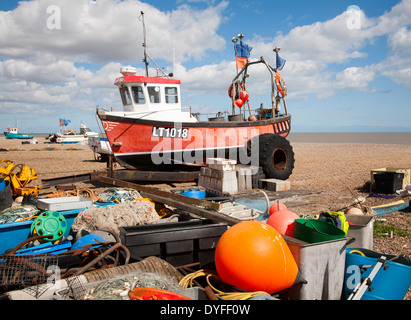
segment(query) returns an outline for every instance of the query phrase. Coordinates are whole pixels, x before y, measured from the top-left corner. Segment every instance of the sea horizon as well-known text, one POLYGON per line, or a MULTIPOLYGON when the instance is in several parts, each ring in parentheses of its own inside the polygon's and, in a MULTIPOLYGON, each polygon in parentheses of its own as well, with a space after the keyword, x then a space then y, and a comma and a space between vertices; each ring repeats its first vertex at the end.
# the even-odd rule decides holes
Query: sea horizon
POLYGON ((316 132, 308 132, 304 133, 296 132, 291 132, 287 138, 291 143, 295 142, 314 143, 341 143, 376 144, 386 144, 407 145, 411 145, 411 132, 316 132))

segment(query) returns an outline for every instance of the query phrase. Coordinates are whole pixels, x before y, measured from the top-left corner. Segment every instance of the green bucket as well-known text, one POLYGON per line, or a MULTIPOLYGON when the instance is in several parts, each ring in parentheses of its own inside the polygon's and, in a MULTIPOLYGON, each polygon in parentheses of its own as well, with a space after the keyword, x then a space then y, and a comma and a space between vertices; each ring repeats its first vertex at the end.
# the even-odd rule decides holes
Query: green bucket
POLYGON ((346 235, 344 231, 332 224, 328 222, 320 220, 314 219, 296 219, 295 221, 294 228, 295 238, 309 243, 315 243, 328 241, 340 239, 344 238, 346 235))

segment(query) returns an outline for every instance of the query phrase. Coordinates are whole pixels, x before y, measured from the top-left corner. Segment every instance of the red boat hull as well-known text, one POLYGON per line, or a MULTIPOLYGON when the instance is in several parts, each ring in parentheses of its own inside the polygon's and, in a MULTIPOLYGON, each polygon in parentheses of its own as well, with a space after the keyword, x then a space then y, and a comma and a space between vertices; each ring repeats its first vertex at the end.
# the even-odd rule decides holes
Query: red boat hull
POLYGON ((191 123, 179 123, 126 118, 102 114, 98 114, 101 120, 114 156, 121 163, 127 166, 137 168, 143 165, 150 165, 191 163, 204 164, 207 157, 226 157, 228 152, 230 157, 245 147, 252 138, 264 134, 275 134, 286 137, 290 131, 291 115, 264 120, 254 121, 230 121, 220 122, 214 121, 191 123))

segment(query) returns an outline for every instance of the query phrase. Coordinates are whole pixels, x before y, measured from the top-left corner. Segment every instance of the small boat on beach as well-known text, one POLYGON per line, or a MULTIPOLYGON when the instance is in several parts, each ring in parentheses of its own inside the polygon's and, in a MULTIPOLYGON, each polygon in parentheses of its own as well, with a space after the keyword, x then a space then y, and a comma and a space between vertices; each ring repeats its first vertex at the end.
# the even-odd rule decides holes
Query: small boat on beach
POLYGON ((50 142, 61 143, 67 144, 68 143, 79 143, 88 144, 88 137, 92 136, 96 136, 99 134, 96 132, 94 132, 85 125, 80 123, 79 132, 78 134, 75 130, 66 130, 67 125, 72 121, 63 119, 65 120, 60 119, 60 124, 58 132, 54 134, 51 134, 45 138, 50 140, 50 142))
POLYGON ((12 127, 8 126, 7 129, 9 131, 3 133, 5 134, 6 139, 31 139, 35 136, 34 135, 30 134, 24 134, 18 133, 18 128, 16 127, 12 127))
POLYGON ((94 151, 95 155, 98 155, 98 160, 103 161, 107 161, 108 157, 111 153, 111 149, 107 138, 105 134, 100 134, 96 136, 89 136, 88 139, 88 144, 91 150, 94 151))
POLYGON ((279 48, 275 48, 277 63, 276 67, 270 66, 262 56, 258 61, 248 61, 251 49, 241 41, 245 37, 241 34, 233 39, 237 66, 237 73, 229 87, 228 92, 230 103, 231 114, 219 112, 217 116, 211 117, 206 120, 199 120, 200 113, 191 113, 191 107, 184 110, 181 104, 180 88, 181 80, 174 79, 172 74, 166 74, 158 68, 162 73, 154 77, 148 74, 148 58, 157 65, 148 55, 144 44, 145 75, 138 75, 134 67, 123 67, 120 71, 122 75, 113 82, 119 89, 123 107, 123 111, 108 111, 97 108, 97 115, 101 121, 114 157, 120 163, 126 167, 137 168, 144 166, 155 166, 161 168, 178 165, 196 166, 205 164, 207 159, 212 157, 235 159, 241 164, 261 167, 267 177, 285 180, 290 176, 294 167, 294 152, 287 138, 291 128, 291 116, 288 112, 285 98, 288 91, 279 73, 286 62, 278 56, 279 48), (246 80, 250 75, 250 67, 259 64, 265 66, 268 71, 271 85, 271 107, 252 109, 246 86, 246 80), (284 104, 283 113, 280 107, 284 104))

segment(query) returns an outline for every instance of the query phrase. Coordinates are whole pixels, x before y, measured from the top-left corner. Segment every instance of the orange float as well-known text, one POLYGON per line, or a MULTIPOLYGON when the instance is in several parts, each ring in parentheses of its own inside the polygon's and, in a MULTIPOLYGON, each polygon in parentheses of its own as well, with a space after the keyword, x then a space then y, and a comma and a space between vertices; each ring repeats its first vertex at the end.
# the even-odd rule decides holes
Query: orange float
POLYGON ((129 298, 132 300, 192 300, 192 299, 177 293, 161 289, 155 288, 140 287, 136 287, 128 292, 129 298))
POLYGON ((300 217, 295 213, 289 210, 286 209, 284 210, 277 211, 270 215, 270 216, 266 222, 281 234, 284 235, 291 237, 294 237, 294 227, 295 219, 299 219, 300 217))
POLYGON ((281 210, 287 210, 287 209, 286 205, 278 201, 272 205, 269 210, 269 214, 270 216, 274 213, 281 210))
POLYGON ((264 291, 270 294, 277 292, 292 286, 296 281, 298 277, 298 267, 290 250, 284 239, 274 228, 267 224, 259 221, 245 221, 234 225, 227 230, 221 237, 217 245, 215 253, 215 263, 217 271, 222 281, 247 291, 264 291))

